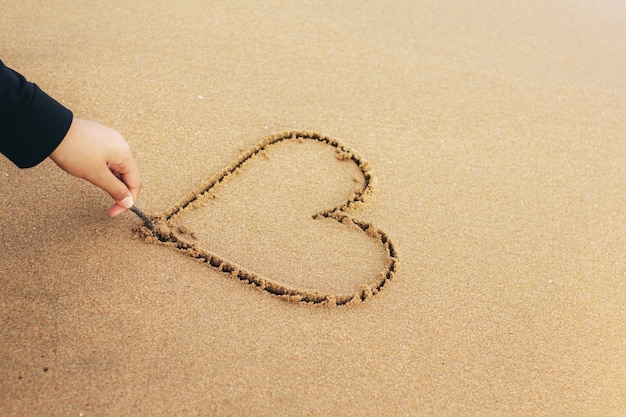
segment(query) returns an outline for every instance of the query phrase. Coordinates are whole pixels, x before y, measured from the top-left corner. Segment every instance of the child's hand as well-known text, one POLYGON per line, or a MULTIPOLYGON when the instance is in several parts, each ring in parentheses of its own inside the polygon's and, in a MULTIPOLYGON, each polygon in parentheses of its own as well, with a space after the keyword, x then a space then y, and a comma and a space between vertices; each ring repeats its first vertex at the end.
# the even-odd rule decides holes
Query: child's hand
POLYGON ((63 140, 50 157, 60 168, 75 176, 86 180, 107 192, 117 202, 109 209, 109 216, 114 217, 132 206, 138 195, 142 185, 137 165, 128 144, 118 132, 95 122, 74 118, 69 130, 63 140))

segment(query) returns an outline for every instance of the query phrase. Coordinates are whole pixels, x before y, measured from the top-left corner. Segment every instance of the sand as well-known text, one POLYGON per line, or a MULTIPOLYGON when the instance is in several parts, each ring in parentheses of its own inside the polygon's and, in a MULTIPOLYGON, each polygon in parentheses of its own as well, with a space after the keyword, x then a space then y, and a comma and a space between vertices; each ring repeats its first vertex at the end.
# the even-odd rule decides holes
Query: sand
POLYGON ((155 218, 159 234, 137 233, 143 222, 131 212, 108 220, 109 196, 47 162, 22 171, 0 158, 0 188, 6 208, 0 212, 0 415, 260 415, 623 416, 626 412, 626 78, 626 7, 614 0, 423 2, 284 2, 208 4, 197 0, 177 2, 39 2, 8 0, 0 10, 0 57, 74 111, 76 115, 117 128, 131 144, 145 182, 137 206, 155 218))

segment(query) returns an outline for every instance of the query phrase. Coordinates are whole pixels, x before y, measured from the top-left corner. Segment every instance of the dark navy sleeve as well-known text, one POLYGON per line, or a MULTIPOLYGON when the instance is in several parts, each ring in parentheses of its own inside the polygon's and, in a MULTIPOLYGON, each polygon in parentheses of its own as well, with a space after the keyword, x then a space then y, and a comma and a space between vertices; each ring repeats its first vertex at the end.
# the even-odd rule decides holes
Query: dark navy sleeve
POLYGON ((22 75, 7 67, 0 60, 0 151, 16 165, 21 168, 27 168, 38 164, 51 154, 62 141, 70 127, 73 117, 73 113, 41 90, 36 84, 28 82, 22 75))

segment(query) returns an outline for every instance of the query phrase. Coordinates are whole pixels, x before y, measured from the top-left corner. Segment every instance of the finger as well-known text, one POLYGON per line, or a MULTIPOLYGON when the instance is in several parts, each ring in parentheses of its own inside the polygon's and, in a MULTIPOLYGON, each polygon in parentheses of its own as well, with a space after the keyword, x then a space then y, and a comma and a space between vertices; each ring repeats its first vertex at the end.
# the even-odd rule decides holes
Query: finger
POLYGON ((109 214, 110 217, 114 217, 122 213, 127 210, 116 203, 110 207, 108 215, 109 214))
POLYGON ((134 201, 136 201, 142 186, 142 183, 137 165, 134 159, 131 156, 118 165, 110 167, 111 172, 126 186, 132 199, 129 207, 126 207, 127 201, 116 202, 109 210, 109 216, 114 217, 120 214, 132 205, 134 201))
POLYGON ((121 172, 117 173, 118 178, 125 184, 129 191, 134 201, 136 201, 142 186, 142 181, 140 177, 138 168, 136 162, 132 158, 126 162, 125 169, 121 172))
POLYGON ((114 199, 116 203, 122 210, 130 208, 134 203, 133 197, 129 190, 122 180, 121 180, 112 172, 107 169, 99 177, 91 182, 105 191, 114 199))

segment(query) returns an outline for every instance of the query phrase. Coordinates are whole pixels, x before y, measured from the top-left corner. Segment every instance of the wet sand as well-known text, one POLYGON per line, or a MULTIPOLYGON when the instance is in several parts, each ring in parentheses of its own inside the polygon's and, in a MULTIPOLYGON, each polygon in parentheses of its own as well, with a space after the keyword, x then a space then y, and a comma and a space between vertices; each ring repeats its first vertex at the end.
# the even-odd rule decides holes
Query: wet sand
POLYGON ((115 127, 128 139, 141 168, 144 186, 137 205, 156 219, 159 232, 149 233, 133 213, 107 219, 108 195, 60 171, 50 160, 22 172, 0 158, 0 188, 3 198, 0 270, 0 415, 421 415, 620 416, 626 413, 626 256, 626 8, 616 1, 494 2, 371 2, 367 5, 295 2, 252 5, 244 1, 212 6, 200 1, 91 4, 67 1, 45 3, 8 0, 0 13, 0 58, 74 111, 75 115, 115 127))

